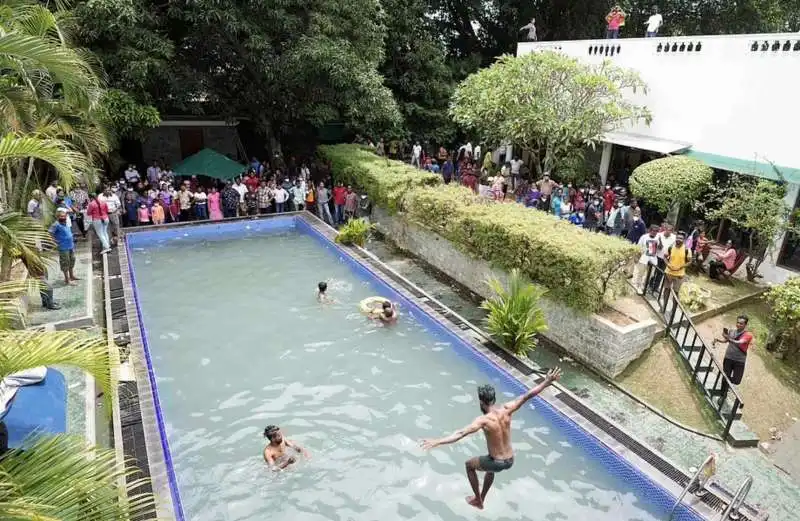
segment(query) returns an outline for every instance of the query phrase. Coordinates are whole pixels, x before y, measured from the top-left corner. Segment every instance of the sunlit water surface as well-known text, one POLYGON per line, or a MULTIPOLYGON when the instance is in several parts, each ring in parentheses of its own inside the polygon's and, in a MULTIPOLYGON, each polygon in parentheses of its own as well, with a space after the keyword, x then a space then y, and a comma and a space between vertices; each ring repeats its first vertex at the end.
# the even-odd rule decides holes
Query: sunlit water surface
POLYGON ((522 410, 514 421, 515 466, 499 474, 482 513, 464 503, 470 488, 464 475, 464 460, 487 452, 481 434, 426 454, 417 446, 420 438, 445 435, 469 423, 478 413, 475 386, 489 381, 497 386, 499 399, 513 396, 498 378, 457 353, 443 332, 426 329, 407 308, 394 328, 369 322, 358 310, 359 301, 380 291, 349 266, 335 249, 299 232, 289 231, 214 242, 180 240, 132 251, 136 281, 182 501, 187 518, 194 521, 443 520, 482 518, 497 520, 587 520, 598 521, 657 520, 654 510, 638 498, 631 487, 612 476, 530 407, 522 410), (279 474, 268 470, 262 458, 265 425, 280 424, 286 436, 310 450, 313 458, 279 474), (319 305, 314 294, 317 281, 327 279, 335 305, 319 305))

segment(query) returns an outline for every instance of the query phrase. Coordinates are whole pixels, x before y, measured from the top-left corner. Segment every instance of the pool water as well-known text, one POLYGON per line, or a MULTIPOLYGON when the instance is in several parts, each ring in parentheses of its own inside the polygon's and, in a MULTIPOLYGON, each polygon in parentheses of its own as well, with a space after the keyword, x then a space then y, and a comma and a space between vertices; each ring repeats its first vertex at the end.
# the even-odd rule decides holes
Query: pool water
POLYGON ((479 412, 475 390, 478 384, 494 383, 500 401, 513 397, 508 383, 493 369, 484 368, 463 354, 467 348, 419 312, 402 306, 399 324, 388 327, 369 321, 357 310, 360 299, 387 291, 353 267, 337 248, 298 230, 283 230, 226 239, 196 240, 182 235, 131 249, 131 260, 183 509, 189 520, 444 520, 456 519, 637 521, 662 520, 666 513, 646 501, 636 488, 611 474, 585 450, 570 443, 568 435, 537 411, 544 403, 524 408, 515 416, 512 437, 516 454, 514 468, 498 474, 481 513, 464 502, 470 491, 464 472, 464 460, 487 452, 482 434, 425 453, 419 447, 419 439, 446 435, 472 421, 479 412), (286 471, 273 472, 263 463, 263 428, 270 423, 280 425, 286 437, 306 447, 313 456, 286 471), (320 280, 327 280, 335 304, 323 305, 315 300, 315 287, 320 280))

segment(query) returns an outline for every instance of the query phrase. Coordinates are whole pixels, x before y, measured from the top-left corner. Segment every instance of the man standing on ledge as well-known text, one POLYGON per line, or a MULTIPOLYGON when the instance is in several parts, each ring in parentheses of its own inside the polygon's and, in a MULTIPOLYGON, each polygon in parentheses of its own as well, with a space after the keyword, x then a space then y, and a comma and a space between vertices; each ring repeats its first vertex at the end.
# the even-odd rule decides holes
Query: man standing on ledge
POLYGON ((478 388, 479 405, 483 415, 477 418, 469 425, 446 437, 436 440, 422 440, 422 447, 427 450, 443 445, 454 443, 482 429, 487 440, 488 455, 472 458, 466 462, 466 473, 474 495, 466 499, 471 506, 482 509, 487 494, 493 483, 495 473, 511 468, 514 462, 510 433, 512 415, 528 401, 561 377, 560 367, 548 371, 544 381, 517 398, 500 406, 495 405, 495 389, 489 385, 483 385, 478 388), (481 492, 477 471, 486 472, 482 491, 481 492))

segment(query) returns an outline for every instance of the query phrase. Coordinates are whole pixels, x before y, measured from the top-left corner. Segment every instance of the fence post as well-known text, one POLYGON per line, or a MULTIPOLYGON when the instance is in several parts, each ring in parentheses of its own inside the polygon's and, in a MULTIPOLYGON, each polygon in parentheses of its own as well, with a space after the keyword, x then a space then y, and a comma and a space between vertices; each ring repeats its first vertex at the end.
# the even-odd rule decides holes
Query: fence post
POLYGON ((693 379, 696 379, 699 368, 702 362, 703 357, 705 353, 706 348, 704 343, 702 343, 700 352, 696 363, 694 368, 693 375, 692 374, 693 379))
POLYGON ((730 415, 726 423, 723 435, 723 439, 726 441, 736 414, 739 408, 740 404, 738 397, 735 400, 730 412, 730 415))

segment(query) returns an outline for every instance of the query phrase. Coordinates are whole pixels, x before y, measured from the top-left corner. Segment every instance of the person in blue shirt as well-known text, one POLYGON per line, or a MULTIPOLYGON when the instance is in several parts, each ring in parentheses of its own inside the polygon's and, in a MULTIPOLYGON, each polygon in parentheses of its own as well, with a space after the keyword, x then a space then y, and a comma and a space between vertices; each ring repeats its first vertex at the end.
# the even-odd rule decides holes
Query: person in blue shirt
POLYGON ((436 161, 437 160, 432 160, 430 167, 430 171, 433 173, 437 174, 440 172, 440 168, 436 161))
POLYGON ((577 212, 573 211, 568 218, 569 222, 578 226, 583 226, 585 220, 584 216, 582 212, 577 212))
POLYGON ((51 226, 49 231, 56 243, 59 253, 59 263, 61 271, 64 275, 66 285, 74 285, 75 281, 79 280, 74 274, 75 259, 74 246, 74 240, 72 230, 67 221, 67 211, 59 207, 56 214, 57 219, 51 226))
POLYGON ((445 184, 449 184, 453 178, 454 172, 454 165, 452 160, 449 155, 446 160, 442 166, 441 172, 445 184))

